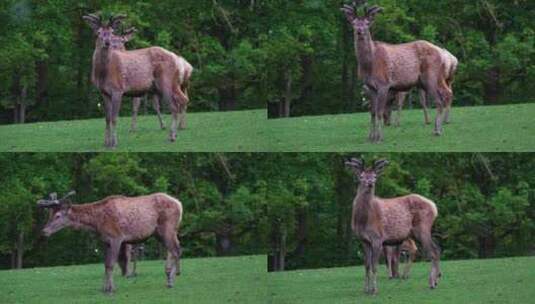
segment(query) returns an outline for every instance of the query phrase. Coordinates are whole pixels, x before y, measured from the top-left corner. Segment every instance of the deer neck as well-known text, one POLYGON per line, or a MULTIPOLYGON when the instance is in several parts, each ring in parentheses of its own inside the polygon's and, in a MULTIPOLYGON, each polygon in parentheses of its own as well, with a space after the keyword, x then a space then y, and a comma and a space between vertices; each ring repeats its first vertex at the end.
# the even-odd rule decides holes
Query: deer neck
POLYGON ((70 219, 72 223, 72 227, 76 229, 83 230, 97 231, 99 225, 98 225, 97 221, 100 217, 98 214, 98 210, 95 209, 94 206, 88 205, 77 205, 71 207, 71 212, 70 219))
POLYGON ((104 84, 107 78, 108 74, 108 67, 112 51, 110 48, 106 49, 102 48, 96 48, 95 51, 93 61, 94 59, 93 72, 93 77, 97 87, 99 87, 104 84))
POLYGON ((369 32, 365 37, 361 38, 360 39, 355 32, 354 36, 356 55, 358 61, 359 73, 359 77, 364 78, 372 72, 374 55, 375 55, 375 45, 369 32))
POLYGON ((359 185, 357 192, 356 202, 354 207, 355 211, 358 216, 359 222, 367 222, 369 217, 373 213, 375 208, 374 204, 375 192, 375 186, 371 187, 372 188, 361 185, 359 185))

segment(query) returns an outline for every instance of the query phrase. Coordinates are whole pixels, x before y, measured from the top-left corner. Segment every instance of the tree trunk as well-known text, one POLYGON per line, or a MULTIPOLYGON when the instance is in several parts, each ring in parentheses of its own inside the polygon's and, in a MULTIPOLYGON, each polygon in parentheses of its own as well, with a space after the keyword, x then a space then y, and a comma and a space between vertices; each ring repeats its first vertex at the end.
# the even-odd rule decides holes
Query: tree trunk
POLYGON ((500 84, 500 72, 498 67, 492 67, 487 73, 486 81, 484 87, 484 94, 485 98, 484 102, 488 104, 496 104, 498 103, 501 91, 500 84))
POLYGON ((285 71, 285 89, 283 98, 282 103, 283 108, 282 111, 282 117, 290 117, 291 106, 292 90, 292 80, 291 75, 289 71, 285 71))
POLYGON ((227 256, 231 254, 232 250, 232 244, 231 240, 230 235, 227 231, 222 233, 216 233, 216 252, 217 256, 227 256))
POLYGON ((293 253, 293 256, 298 259, 299 259, 304 257, 308 234, 308 213, 306 208, 300 208, 297 212, 296 216, 297 220, 296 235, 297 240, 297 244, 296 248, 293 253))
POLYGON ((286 245, 286 234, 281 228, 279 222, 275 221, 272 226, 271 237, 271 246, 272 248, 270 258, 271 260, 269 261, 271 265, 267 268, 271 271, 275 271, 276 272, 285 270, 286 245))
POLYGON ((16 269, 20 269, 23 267, 23 263, 24 243, 24 234, 23 232, 19 232, 17 239, 16 250, 17 251, 16 258, 16 269))

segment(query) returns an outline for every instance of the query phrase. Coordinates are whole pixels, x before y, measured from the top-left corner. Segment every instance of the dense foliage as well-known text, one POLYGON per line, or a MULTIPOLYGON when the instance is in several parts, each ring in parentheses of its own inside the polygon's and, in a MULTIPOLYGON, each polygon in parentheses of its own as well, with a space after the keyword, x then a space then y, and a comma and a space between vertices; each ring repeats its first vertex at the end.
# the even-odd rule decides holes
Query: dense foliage
MULTIPOLYGON (((286 262, 285 268, 330 266, 356 264, 361 257, 359 244, 352 236, 349 225, 351 205, 355 191, 355 181, 343 164, 343 159, 349 155, 333 154, 177 154, 173 153, 139 154, 0 154, 0 267, 32 266, 94 262, 102 260, 102 247, 92 234, 65 229, 47 240, 39 235, 47 217, 46 211, 36 209, 35 201, 53 191, 64 193, 71 189, 78 191, 74 202, 90 202, 112 194, 135 195, 164 191, 179 198, 185 207, 184 220, 180 233, 185 257, 236 255, 270 253, 272 257, 281 255, 286 262)), ((410 154, 364 155, 368 161, 380 157, 388 157, 392 163, 378 183, 378 195, 386 197, 416 192, 429 197, 437 203, 440 215, 434 228, 434 236, 443 250, 443 258, 481 258, 534 254, 535 216, 535 159, 532 154, 410 154)), ((146 243, 146 257, 151 258, 161 257, 165 252, 155 239, 146 243)))
MULTIPOLYGON (((196 69, 193 78, 192 111, 227 110, 264 107, 267 102, 283 115, 338 113, 365 109, 357 79, 352 32, 339 10, 344 0, 312 0, 290 1, 281 0, 199 1, 195 0, 169 1, 53 1, 7 0, 0 3, 0 17, 3 21, 0 38, 0 123, 69 119, 102 116, 99 106, 101 98, 89 81, 94 40, 89 29, 81 20, 83 14, 97 11, 128 14, 128 24, 139 28, 135 39, 128 45, 129 49, 158 45, 186 56, 196 69)), ((535 92, 530 86, 535 80, 535 2, 528 0, 505 1, 493 0, 461 1, 379 0, 374 2, 385 8, 373 28, 374 38, 395 44, 424 38, 450 50, 461 62, 455 87, 455 105, 493 104, 531 101, 535 96, 535 92)))

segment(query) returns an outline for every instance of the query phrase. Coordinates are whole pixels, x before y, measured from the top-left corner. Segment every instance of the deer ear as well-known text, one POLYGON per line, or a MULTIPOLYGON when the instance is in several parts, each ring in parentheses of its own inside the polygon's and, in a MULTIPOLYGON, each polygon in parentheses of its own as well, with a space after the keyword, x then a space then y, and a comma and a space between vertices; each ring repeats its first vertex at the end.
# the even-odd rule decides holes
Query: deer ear
POLYGON ((137 29, 133 27, 128 29, 127 29, 123 35, 122 36, 124 42, 127 42, 131 40, 136 32, 137 32, 137 29))

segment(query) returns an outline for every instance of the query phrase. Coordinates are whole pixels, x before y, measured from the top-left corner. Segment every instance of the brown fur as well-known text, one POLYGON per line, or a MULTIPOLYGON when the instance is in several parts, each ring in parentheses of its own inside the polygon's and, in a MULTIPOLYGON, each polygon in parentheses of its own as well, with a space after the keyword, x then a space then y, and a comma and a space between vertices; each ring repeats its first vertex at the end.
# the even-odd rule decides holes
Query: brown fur
POLYGON ((409 275, 412 264, 416 257, 417 252, 417 248, 415 242, 411 239, 406 239, 401 245, 395 246, 384 246, 384 252, 388 274, 390 279, 399 278, 399 271, 400 257, 402 252, 407 252, 407 257, 406 264, 403 273, 402 278, 407 279, 409 275))
POLYGON ((342 9, 354 30, 354 36, 356 55, 358 62, 359 77, 370 90, 369 97, 372 103, 370 110, 372 118, 369 139, 375 143, 383 140, 384 113, 387 109, 387 104, 390 94, 407 91, 414 87, 423 89, 434 98, 437 106, 437 117, 435 121, 435 134, 439 136, 442 132, 443 108, 449 109, 453 95, 451 88, 446 80, 450 76, 444 67, 448 65, 443 54, 444 50, 426 41, 418 41, 395 45, 373 41, 369 28, 373 23, 375 15, 383 9, 376 6, 369 9, 364 17, 356 16, 354 8, 346 4, 342 9))
POLYGON ((376 277, 378 261, 384 246, 397 246, 410 238, 418 240, 422 245, 424 250, 432 260, 432 268, 429 279, 430 288, 436 288, 440 276, 439 261, 440 253, 438 248, 431 239, 431 229, 438 212, 435 204, 422 196, 415 194, 388 199, 378 198, 375 194, 375 183, 387 161, 377 161, 373 169, 364 169, 364 161, 353 158, 347 165, 352 168, 359 180, 359 184, 357 194, 353 202, 352 219, 352 229, 355 234, 362 242, 365 254, 366 277, 365 292, 373 294, 377 293, 377 286, 376 277))
MULTIPOLYGON (((114 265, 120 256, 122 260, 121 264, 129 263, 131 247, 124 246, 141 242, 153 235, 158 236, 168 250, 168 256, 166 264, 166 271, 168 283, 168 287, 173 287, 175 275, 180 273, 180 244, 177 237, 177 230, 182 218, 182 205, 178 200, 164 193, 157 193, 151 195, 136 197, 112 196, 93 203, 80 205, 61 205, 54 208, 50 218, 43 231, 46 237, 66 227, 93 231, 97 233, 106 245, 106 281, 104 285, 104 291, 110 294, 114 289, 112 274, 114 265)), ((124 265, 120 265, 125 274, 124 265)))
MULTIPOLYGON (((193 67, 185 59, 160 47, 153 47, 129 51, 113 48, 113 40, 120 36, 115 35, 115 28, 108 25, 103 25, 98 17, 93 15, 88 15, 83 17, 93 29, 97 35, 96 45, 93 57, 92 82, 100 91, 105 101, 106 125, 105 145, 109 148, 117 147, 117 136, 116 123, 123 96, 139 97, 148 93, 155 94, 166 100, 170 107, 172 114, 172 121, 169 137, 171 141, 176 141, 178 127, 185 129, 185 117, 189 100, 187 90, 193 67)), ((134 30, 130 30, 130 34, 124 37, 126 42, 132 35, 134 30)))

